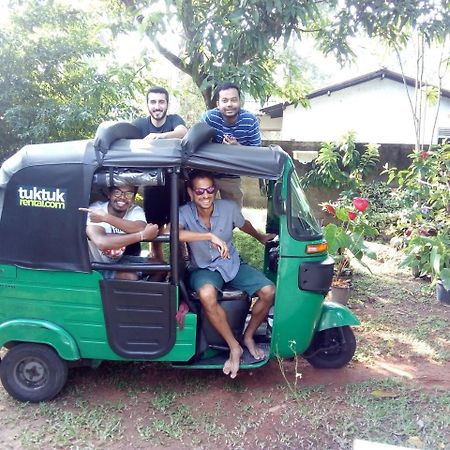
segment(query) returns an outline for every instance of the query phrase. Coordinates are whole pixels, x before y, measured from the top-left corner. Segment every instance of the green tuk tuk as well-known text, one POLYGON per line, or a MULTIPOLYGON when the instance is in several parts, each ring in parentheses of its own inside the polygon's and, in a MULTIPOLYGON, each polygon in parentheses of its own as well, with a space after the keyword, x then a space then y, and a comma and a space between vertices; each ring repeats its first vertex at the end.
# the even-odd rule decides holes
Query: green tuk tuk
MULTIPOLYGON (((264 272, 276 285, 275 304, 266 324, 256 338, 267 350, 267 358, 257 361, 244 357, 240 369, 256 369, 273 357, 288 358, 301 355, 317 368, 340 368, 350 361, 357 346, 350 326, 360 323, 346 307, 325 300, 333 275, 333 260, 328 256, 321 228, 313 216, 291 159, 279 146, 261 147, 230 146, 210 143, 213 130, 203 123, 195 125, 183 140, 175 139, 148 142, 138 139, 138 131, 130 123, 120 122, 100 125, 96 139, 26 146, 3 163, 0 172, 0 345, 8 349, 0 364, 0 378, 7 392, 17 400, 35 402, 49 400, 58 394, 66 382, 69 367, 80 365, 98 366, 102 361, 169 361, 176 367, 202 369, 221 369, 228 356, 226 344, 208 322, 196 297, 185 283, 185 259, 180 257, 178 231, 179 188, 188 170, 197 169, 264 179, 267 197, 267 231, 279 236, 265 247, 264 272), (85 207, 108 186, 119 183, 137 186, 170 185, 170 234, 155 239, 169 244, 168 264, 105 264, 90 261, 86 233, 86 214, 79 212, 78 207, 85 207), (102 278, 100 270, 141 271, 168 271, 168 276, 164 282, 109 280, 102 278), (175 319, 180 303, 190 306, 182 324, 175 319)), ((220 300, 236 338, 242 336, 251 302, 245 293, 225 288, 220 300)))

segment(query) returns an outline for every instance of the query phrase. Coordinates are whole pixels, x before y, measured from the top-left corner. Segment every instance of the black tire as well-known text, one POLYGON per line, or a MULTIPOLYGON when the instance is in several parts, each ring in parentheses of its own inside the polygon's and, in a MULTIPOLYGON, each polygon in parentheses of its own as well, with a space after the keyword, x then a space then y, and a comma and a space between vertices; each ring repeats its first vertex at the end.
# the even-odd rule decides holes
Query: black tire
POLYGON ((307 361, 314 367, 327 369, 332 368, 340 368, 346 365, 352 359, 356 349, 356 340, 352 329, 347 325, 342 327, 337 327, 321 331, 315 335, 311 344, 304 356, 307 361))
POLYGON ((49 400, 53 398, 61 391, 67 380, 68 368, 66 361, 61 359, 55 351, 50 347, 40 344, 23 343, 14 346, 7 352, 0 365, 0 379, 5 389, 11 396, 17 400, 25 402, 37 402, 49 400))

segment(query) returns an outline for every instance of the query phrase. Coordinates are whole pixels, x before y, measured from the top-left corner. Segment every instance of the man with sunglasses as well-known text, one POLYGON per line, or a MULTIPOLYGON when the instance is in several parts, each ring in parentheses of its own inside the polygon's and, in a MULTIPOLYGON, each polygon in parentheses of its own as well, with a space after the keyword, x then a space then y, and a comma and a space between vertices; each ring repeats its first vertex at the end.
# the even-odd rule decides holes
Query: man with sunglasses
MULTIPOLYGON (((86 232, 89 239, 88 243, 91 261, 106 263, 131 262, 136 262, 136 257, 124 255, 125 246, 145 240, 153 240, 158 234, 158 228, 156 224, 147 223, 143 209, 134 203, 137 188, 133 186, 123 185, 108 188, 108 202, 96 202, 87 207, 78 209, 88 213, 86 232)), ((132 280, 137 280, 138 276, 135 272, 113 271, 105 271, 103 274, 105 278, 110 278, 132 280)))
POLYGON ((265 357, 264 353, 254 342, 254 333, 265 318, 273 302, 275 292, 273 283, 257 270, 242 262, 232 240, 233 229, 237 227, 248 233, 248 222, 244 218, 238 205, 233 200, 215 200, 216 188, 213 177, 206 172, 194 170, 190 175, 188 191, 191 201, 180 208, 179 217, 180 232, 179 237, 181 242, 188 242, 191 255, 192 270, 190 274, 190 286, 197 292, 208 319, 227 343, 230 349, 230 355, 223 368, 223 372, 232 378, 236 378, 243 350, 241 345, 235 338, 229 326, 225 312, 217 300, 217 293, 226 283, 232 287, 245 291, 251 296, 257 295, 259 298, 252 308, 252 316, 244 333, 242 342, 257 361, 265 357))

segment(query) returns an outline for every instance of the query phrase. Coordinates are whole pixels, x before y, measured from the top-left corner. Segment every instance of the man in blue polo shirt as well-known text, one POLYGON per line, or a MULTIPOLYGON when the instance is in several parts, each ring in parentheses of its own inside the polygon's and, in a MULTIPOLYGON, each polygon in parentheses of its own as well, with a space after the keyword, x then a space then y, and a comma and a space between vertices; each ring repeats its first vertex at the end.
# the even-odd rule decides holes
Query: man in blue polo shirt
MULTIPOLYGON (((259 124, 257 118, 251 113, 241 108, 240 87, 233 83, 227 82, 218 86, 215 93, 217 100, 217 107, 204 113, 201 118, 201 121, 205 122, 216 130, 216 134, 214 142, 231 145, 260 146, 261 142, 259 124)), ((240 177, 236 176, 217 175, 216 178, 216 184, 222 199, 227 199, 234 200, 241 208, 243 204, 243 196, 240 177)))
POLYGON ((273 283, 257 270, 241 261, 238 253, 232 242, 232 231, 236 227, 248 233, 248 222, 244 218, 237 204, 229 200, 215 200, 216 187, 212 176, 206 172, 194 171, 190 174, 188 190, 191 201, 179 209, 180 241, 189 243, 193 270, 190 275, 190 286, 197 292, 208 319, 227 343, 230 349, 229 359, 224 363, 223 372, 232 378, 236 377, 243 351, 241 345, 235 338, 229 326, 225 312, 217 300, 217 292, 226 283, 235 288, 247 292, 250 296, 257 295, 258 299, 252 309, 252 315, 243 337, 243 343, 255 359, 262 359, 264 354, 254 341, 254 333, 265 318, 273 302, 275 292, 273 283))

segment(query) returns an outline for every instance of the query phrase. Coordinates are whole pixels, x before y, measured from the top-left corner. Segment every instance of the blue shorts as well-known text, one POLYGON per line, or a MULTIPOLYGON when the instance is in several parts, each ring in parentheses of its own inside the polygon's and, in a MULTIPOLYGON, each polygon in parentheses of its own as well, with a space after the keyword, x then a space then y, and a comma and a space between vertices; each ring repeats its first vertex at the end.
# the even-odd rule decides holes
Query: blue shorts
MULTIPOLYGON (((227 286, 244 291, 250 296, 252 296, 262 288, 269 285, 273 285, 272 281, 265 277, 261 272, 245 263, 241 263, 239 270, 234 279, 227 283, 227 286)), ((212 271, 208 269, 194 269, 190 275, 190 284, 192 289, 198 292, 201 287, 207 284, 211 284, 219 291, 221 291, 225 283, 221 275, 218 271, 212 271)))
MULTIPOLYGON (((118 261, 117 263, 133 264, 134 263, 144 263, 148 262, 147 258, 143 257, 124 254, 118 261)), ((98 272, 102 273, 104 279, 108 279, 110 280, 115 278, 117 271, 111 270, 101 270, 98 272)), ((142 276, 142 272, 137 272, 137 274, 139 278, 142 276)))

